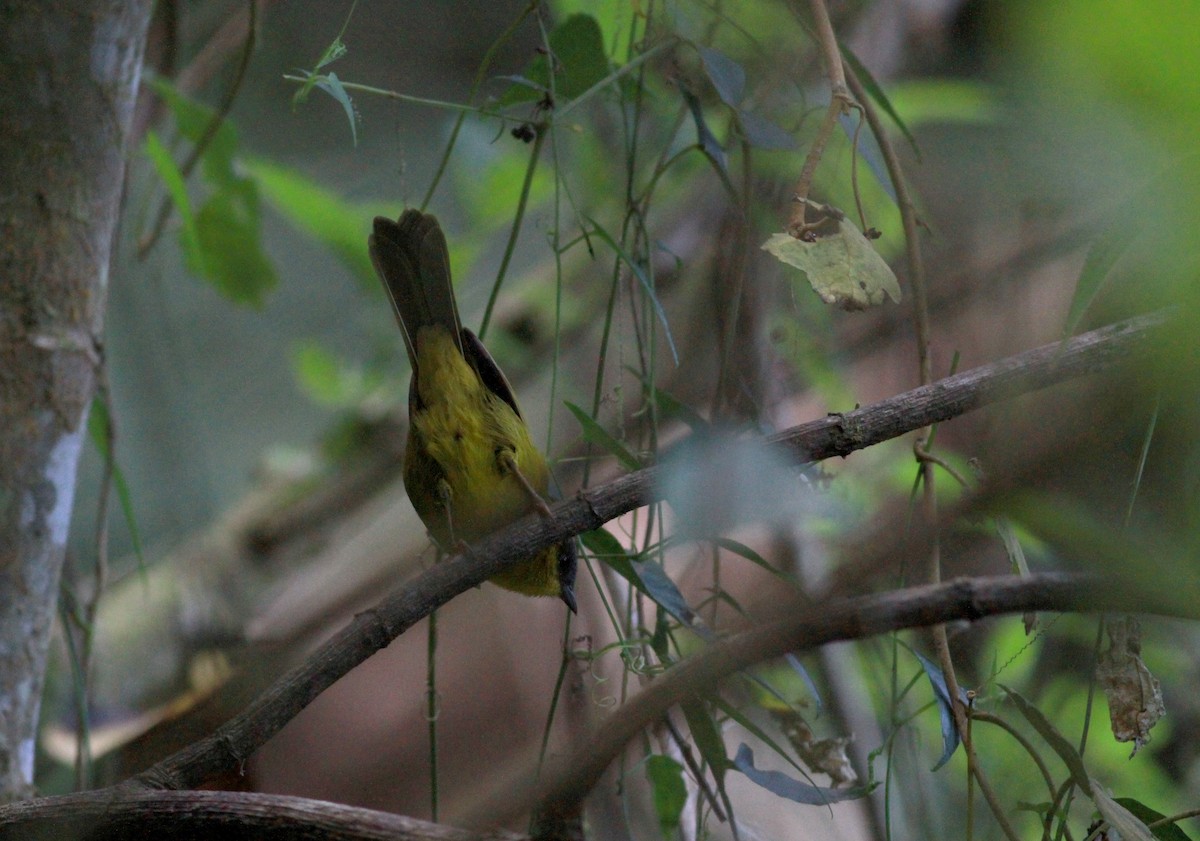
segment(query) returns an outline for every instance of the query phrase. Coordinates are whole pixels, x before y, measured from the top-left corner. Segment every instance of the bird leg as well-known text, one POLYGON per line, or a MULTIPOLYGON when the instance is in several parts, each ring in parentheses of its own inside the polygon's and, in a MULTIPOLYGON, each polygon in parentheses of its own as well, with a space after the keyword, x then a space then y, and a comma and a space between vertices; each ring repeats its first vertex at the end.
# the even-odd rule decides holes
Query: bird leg
POLYGON ((466 542, 456 537, 452 513, 452 490, 445 478, 439 478, 436 485, 436 494, 445 513, 450 546, 446 548, 448 552, 469 554, 470 548, 466 542))
POLYGON ((517 466, 513 451, 507 448, 499 448, 497 452, 497 461, 502 470, 513 475, 529 497, 534 508, 545 518, 551 518, 552 514, 547 504, 517 466))

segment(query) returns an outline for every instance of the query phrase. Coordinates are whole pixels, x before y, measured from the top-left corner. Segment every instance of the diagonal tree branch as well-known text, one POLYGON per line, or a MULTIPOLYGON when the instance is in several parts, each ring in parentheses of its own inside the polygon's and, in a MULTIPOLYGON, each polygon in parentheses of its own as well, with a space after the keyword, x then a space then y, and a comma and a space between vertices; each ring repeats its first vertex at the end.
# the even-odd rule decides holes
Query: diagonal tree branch
MULTIPOLYGON (((501 824, 537 804, 543 819, 552 822, 557 813, 568 812, 594 787, 603 771, 629 740, 681 699, 710 688, 737 670, 787 652, 801 652, 830 642, 860 639, 892 631, 963 619, 972 620, 1027 611, 1134 611, 1200 620, 1200 605, 1169 590, 1133 586, 1128 580, 1084 574, 1040 573, 1025 577, 1005 576, 965 579, 852 598, 838 599, 779 617, 725 639, 671 669, 606 720, 586 743, 541 777, 551 782, 542 788, 505 793, 504 802, 485 804, 479 809, 489 825, 501 824)), ((338 839, 394 838, 435 841, 515 841, 523 837, 501 832, 467 832, 374 811, 292 797, 236 792, 163 792, 120 786, 88 793, 41 799, 0 807, 0 836, 11 838, 75 837, 81 828, 93 841, 147 835, 161 824, 173 838, 207 837, 234 824, 245 839, 278 838, 280 833, 338 839)))
POLYGON ((535 806, 540 814, 571 813, 599 781, 606 768, 643 728, 661 719, 678 701, 711 689, 737 670, 790 653, 797 654, 833 642, 861 639, 892 631, 1022 612, 1026 610, 1070 612, 1139 612, 1193 619, 1200 618, 1200 605, 1162 588, 1145 587, 1128 580, 1077 573, 1038 573, 1029 575, 967 578, 864 596, 833 600, 785 615, 725 639, 670 669, 614 712, 595 731, 589 740, 540 776, 544 783, 538 791, 526 790, 523 797, 507 791, 505 803, 483 804, 479 811, 501 821, 525 813, 535 806))
POLYGON ((520 841, 529 837, 501 830, 471 831, 454 828, 389 813, 298 797, 246 792, 210 791, 165 792, 142 791, 119 794, 109 790, 45 798, 14 804, 0 811, 0 837, 17 839, 26 838, 86 839, 97 841, 150 837, 178 839, 203 839, 234 836, 241 839, 307 838, 328 841, 520 841))
MULTIPOLYGON (((122 785, 126 788, 191 789, 222 773, 240 768, 244 761, 330 685, 450 599, 544 547, 592 529, 658 498, 656 467, 636 471, 555 506, 552 519, 529 516, 476 545, 469 554, 461 554, 435 566, 384 598, 376 607, 361 614, 270 687, 245 710, 209 736, 180 751, 122 785)), ((1145 348, 1168 317, 1160 312, 1111 325, 1064 342, 1049 345, 1001 360, 844 414, 836 414, 792 428, 771 438, 799 461, 814 461, 849 453, 983 406, 1107 369, 1145 348)))

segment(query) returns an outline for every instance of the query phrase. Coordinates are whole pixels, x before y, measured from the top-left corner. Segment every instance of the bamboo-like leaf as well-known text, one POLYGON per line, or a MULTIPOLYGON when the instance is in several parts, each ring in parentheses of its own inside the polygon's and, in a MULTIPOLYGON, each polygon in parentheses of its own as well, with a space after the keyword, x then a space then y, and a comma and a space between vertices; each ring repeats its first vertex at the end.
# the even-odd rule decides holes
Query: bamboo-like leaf
POLYGON ((1067 767, 1075 783, 1087 796, 1093 796, 1092 786, 1081 757, 1076 749, 1056 727, 1046 718, 1042 712, 1015 691, 1003 685, 999 685, 1017 709, 1059 756, 1067 767))
POLYGON ((684 781, 682 765, 673 758, 663 755, 651 755, 645 763, 646 774, 651 786, 652 798, 663 837, 669 839, 674 837, 679 828, 681 815, 687 798, 687 788, 684 781))
MULTIPOLYGON (((931 684, 939 712, 941 731, 943 742, 943 753, 931 770, 937 771, 947 763, 957 748, 960 738, 954 717, 948 688, 943 671, 938 665, 903 643, 902 644, 917 658, 931 684)), ((960 686, 960 700, 966 702, 965 694, 960 686)))
POLYGON ((1155 841, 1155 836, 1142 820, 1108 794, 1100 784, 1093 782, 1091 796, 1098 810, 1110 827, 1119 833, 1121 841, 1155 841))
POLYGON ((203 265, 203 256, 195 214, 191 206, 185 182, 182 173, 156 132, 148 130, 145 142, 145 151, 178 213, 182 224, 180 236, 185 255, 197 265, 203 265))
POLYGON ((622 465, 631 470, 638 470, 643 466, 638 458, 621 442, 580 407, 568 401, 564 401, 564 405, 570 410, 580 424, 585 440, 602 448, 617 458, 622 465))
POLYGON ((912 148, 919 162, 921 159, 921 153, 914 136, 896 110, 884 91, 866 67, 850 49, 843 44, 839 42, 839 48, 844 59, 851 68, 869 95, 892 120, 899 129, 912 148))
POLYGON ((665 336, 675 364, 679 365, 679 359, 665 311, 649 278, 646 274, 644 268, 633 259, 615 240, 610 234, 591 217, 585 217, 592 227, 593 233, 610 247, 630 269, 638 279, 651 302, 659 321, 663 327, 665 336))
POLYGON ((724 150, 708 125, 703 112, 703 107, 698 97, 680 83, 678 88, 686 103, 692 116, 696 130, 698 144, 723 174, 727 176, 728 172, 727 158, 724 150))
POLYGON ((723 102, 732 108, 736 108, 744 97, 746 73, 740 64, 719 51, 710 47, 700 47, 699 51, 705 71, 723 102))
POLYGON ((864 786, 842 789, 820 787, 799 781, 781 772, 760 770, 754 766, 754 756, 752 751, 746 744, 741 744, 733 761, 734 766, 756 784, 781 797, 805 805, 828 805, 833 803, 862 798, 870 792, 870 787, 864 786))
MULTIPOLYGON (((1133 798, 1125 797, 1114 798, 1115 802, 1126 809, 1138 819, 1147 825, 1163 820, 1166 816, 1133 798)), ((1184 832, 1176 823, 1165 823, 1150 829, 1154 838, 1160 841, 1192 841, 1189 835, 1184 832)))
POLYGON ((732 764, 727 756, 724 742, 720 730, 703 701, 695 699, 681 701, 682 709, 694 742, 703 759, 708 763, 719 787, 723 787, 724 773, 732 764))

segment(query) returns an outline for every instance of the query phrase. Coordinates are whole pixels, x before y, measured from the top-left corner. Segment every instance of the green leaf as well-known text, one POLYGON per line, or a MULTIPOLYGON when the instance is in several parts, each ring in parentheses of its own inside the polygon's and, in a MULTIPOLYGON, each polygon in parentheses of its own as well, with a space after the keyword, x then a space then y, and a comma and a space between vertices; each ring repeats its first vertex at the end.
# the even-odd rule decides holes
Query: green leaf
POLYGON ((610 73, 610 64, 605 52, 602 32, 595 18, 587 14, 577 14, 569 17, 552 32, 549 40, 551 49, 558 63, 557 69, 561 74, 556 80, 555 89, 559 100, 574 99, 605 78, 610 73))
POLYGON ((630 562, 642 585, 641 589, 658 605, 680 623, 710 642, 714 637, 710 630, 697 623, 697 617, 673 581, 669 577, 660 563, 634 559, 630 562))
POLYGON ((745 72, 741 65, 717 50, 709 47, 700 47, 699 51, 705 71, 722 101, 731 108, 736 108, 743 99, 745 87, 745 72))
POLYGON ((580 539, 584 546, 600 560, 611 567, 619 574, 639 590, 644 589, 630 561, 629 555, 625 549, 615 537, 605 529, 601 528, 580 534, 580 539))
POLYGON ((168 151, 162 143, 155 131, 149 130, 146 137, 145 146, 146 153, 163 184, 180 217, 182 224, 180 234, 182 248, 189 262, 199 267, 203 267, 203 253, 195 215, 191 206, 185 182, 181 172, 168 151))
POLYGON ((612 568, 640 592, 647 596, 681 624, 706 639, 711 639, 711 631, 696 623, 696 617, 681 593, 658 563, 640 560, 626 551, 619 541, 604 529, 598 529, 581 535, 582 544, 597 557, 612 568))
MULTIPOLYGON (((179 133, 194 145, 204 139, 217 115, 217 111, 182 95, 166 80, 156 77, 150 80, 151 87, 166 103, 174 116, 179 133)), ((214 134, 208 139, 201 159, 202 173, 205 181, 218 188, 228 185, 238 179, 233 166, 238 143, 236 130, 228 119, 221 121, 214 134)))
MULTIPOLYGON (((1134 798, 1119 797, 1114 798, 1115 802, 1126 809, 1138 819, 1148 825, 1164 819, 1166 816, 1150 808, 1134 798)), ((1164 841, 1191 841, 1190 837, 1175 823, 1166 823, 1151 829, 1154 838, 1164 841)))
POLYGON ((858 78, 869 95, 897 126, 914 151, 918 162, 922 159, 915 138, 881 87, 868 70, 851 50, 839 41, 839 48, 844 59, 858 78))
POLYGON ((768 151, 775 150, 794 150, 800 146, 792 134, 768 119, 749 112, 741 111, 737 113, 737 124, 742 134, 751 146, 768 151))
POLYGON ((665 311, 644 268, 639 264, 616 242, 612 236, 591 217, 585 217, 592 227, 593 233, 610 247, 630 269, 638 279, 649 298, 659 320, 663 327, 666 339, 675 364, 679 365, 679 359, 665 311))
POLYGON ((1022 576, 1028 576, 1030 572, 1027 560, 1019 538, 1014 528, 1007 518, 1002 516, 995 516, 992 521, 1003 544, 1012 569, 1015 574, 1022 576))
POLYGON ((661 417, 677 419, 687 425, 692 432, 702 432, 710 430, 710 424, 694 409, 681 401, 672 394, 653 385, 645 375, 632 366, 626 364, 625 370, 638 379, 653 400, 661 417))
MULTIPOLYGON (((553 30, 548 39, 550 50, 554 57, 555 76, 554 89, 559 106, 582 94, 609 75, 610 64, 604 49, 602 32, 595 18, 588 14, 573 14, 553 30)), ((500 98, 500 105, 505 106, 536 100, 551 90, 548 61, 546 55, 537 55, 520 76, 521 83, 510 86, 500 98)))
POLYGON ((707 420, 702 417, 698 412, 668 392, 655 386, 651 390, 651 395, 657 406, 662 417, 676 419, 683 422, 693 432, 704 432, 711 428, 707 420))
POLYGON ((791 766, 806 779, 809 779, 807 771, 794 760, 781 745, 776 742, 770 735, 737 707, 725 701, 718 694, 709 698, 713 706, 720 710, 732 720, 760 741, 767 745, 772 751, 791 766))
POLYGON ((899 204, 895 188, 883 157, 882 151, 873 133, 861 131, 859 123, 863 118, 857 114, 841 114, 838 121, 849 142, 853 144, 857 141, 856 154, 867 164, 868 168, 893 203, 899 204))
POLYGON ((710 767, 719 786, 723 786, 724 772, 733 765, 727 756, 724 742, 719 728, 703 702, 694 698, 680 702, 682 709, 694 742, 700 754, 710 767))
POLYGON ((296 170, 261 159, 253 158, 243 162, 243 167, 257 182, 265 200, 296 227, 327 246, 361 283, 362 287, 374 293, 380 289, 366 246, 370 218, 377 216, 395 216, 393 204, 382 202, 355 204, 344 201, 338 194, 326 189, 296 170))
POLYGON ((300 385, 316 403, 335 408, 352 408, 358 406, 370 391, 382 381, 382 374, 366 375, 361 368, 347 364, 318 342, 309 341, 298 344, 292 351, 293 367, 300 385))
POLYGON ((728 176, 727 158, 724 149, 708 126, 704 114, 702 105, 699 99, 681 83, 676 84, 690 111, 696 128, 698 144, 722 174, 728 176))
POLYGON ((790 576, 770 563, 751 548, 735 540, 716 536, 713 541, 717 546, 752 562, 793 587, 799 588, 797 582, 790 576))
POLYGON ((1018 710, 1058 755, 1067 767, 1075 783, 1086 795, 1093 796, 1092 787, 1081 757, 1075 748, 1040 711, 1015 691, 1003 685, 998 684, 1018 710))
POLYGON ((242 179, 236 184, 215 193, 205 202, 196 217, 202 257, 201 264, 189 263, 189 268, 209 280, 219 292, 233 302, 258 307, 264 305, 266 294, 279 283, 274 268, 261 250, 259 205, 255 185, 248 179, 242 179))
POLYGON ((348 49, 339 34, 327 47, 318 60, 315 66, 315 70, 319 70, 339 59, 347 53, 348 49))
POLYGON ((293 108, 304 101, 313 87, 317 85, 323 77, 318 72, 343 57, 349 50, 342 39, 357 6, 357 0, 354 0, 338 34, 322 53, 318 59, 312 71, 297 70, 307 77, 304 83, 293 96, 293 108))
POLYGON ((563 402, 576 418, 582 429, 584 439, 602 448, 616 457, 621 464, 630 470, 640 469, 642 465, 635 455, 628 450, 625 445, 613 436, 580 407, 568 401, 563 402))
POLYGON ((682 765, 672 758, 662 755, 653 755, 647 758, 645 766, 647 777, 651 785, 654 805, 658 818, 660 828, 664 838, 671 838, 679 828, 681 814, 687 799, 687 789, 684 781, 682 765))
POLYGON ((825 302, 849 311, 859 310, 878 305, 888 298, 898 303, 901 299, 901 291, 895 276, 888 265, 857 228, 843 216, 825 212, 824 218, 812 227, 810 240, 799 239, 787 233, 774 233, 761 247, 781 261, 803 271, 812 287, 825 302))
POLYGON ((1121 214, 1117 220, 1098 235, 1089 248, 1074 291, 1064 329, 1064 338, 1072 336, 1087 310, 1099 292, 1114 266, 1141 232, 1143 225, 1139 222, 1137 214, 1131 217, 1121 214))

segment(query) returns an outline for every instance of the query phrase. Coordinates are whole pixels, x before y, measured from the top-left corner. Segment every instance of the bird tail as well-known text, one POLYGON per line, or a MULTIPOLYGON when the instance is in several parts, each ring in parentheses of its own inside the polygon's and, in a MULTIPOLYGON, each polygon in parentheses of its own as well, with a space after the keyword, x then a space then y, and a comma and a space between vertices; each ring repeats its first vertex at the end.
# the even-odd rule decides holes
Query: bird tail
POLYGON ((414 371, 416 366, 415 343, 418 329, 427 326, 443 326, 462 350, 461 327, 452 286, 446 240, 435 216, 409 208, 395 221, 382 217, 375 217, 369 248, 372 262, 391 300, 414 371))

